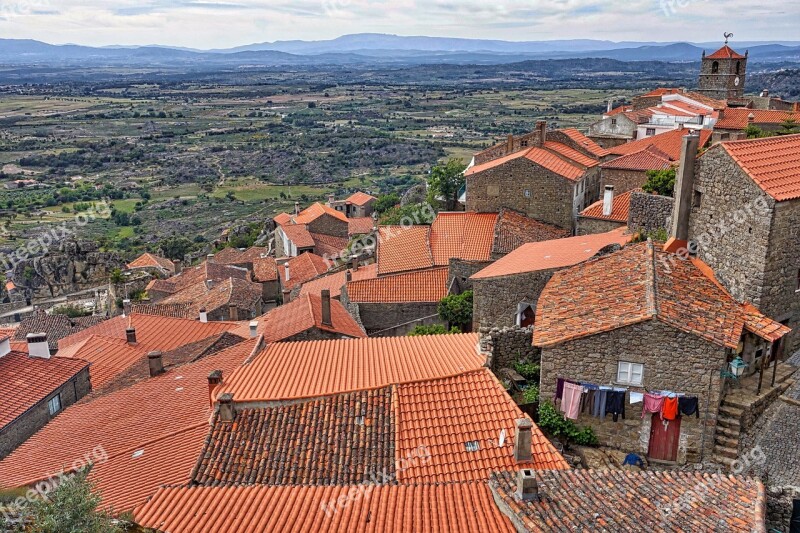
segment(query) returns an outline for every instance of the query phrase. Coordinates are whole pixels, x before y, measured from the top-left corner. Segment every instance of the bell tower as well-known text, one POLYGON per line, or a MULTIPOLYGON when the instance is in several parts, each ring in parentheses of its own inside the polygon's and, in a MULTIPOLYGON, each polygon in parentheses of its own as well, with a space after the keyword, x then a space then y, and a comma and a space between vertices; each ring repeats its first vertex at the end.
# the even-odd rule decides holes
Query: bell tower
POLYGON ((725 43, 720 49, 709 55, 703 53, 698 92, 712 98, 723 100, 730 99, 743 98, 747 59, 747 52, 743 56, 728 46, 728 39, 734 35, 730 33, 724 33, 725 43))

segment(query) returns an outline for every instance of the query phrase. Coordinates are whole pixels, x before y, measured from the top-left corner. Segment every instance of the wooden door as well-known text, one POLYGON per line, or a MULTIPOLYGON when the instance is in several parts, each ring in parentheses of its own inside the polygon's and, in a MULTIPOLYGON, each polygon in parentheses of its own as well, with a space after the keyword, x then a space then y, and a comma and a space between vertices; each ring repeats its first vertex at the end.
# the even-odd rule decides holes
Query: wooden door
POLYGON ((657 461, 662 461, 675 462, 677 459, 680 431, 681 418, 679 417, 672 421, 662 420, 659 413, 655 413, 652 417, 648 454, 648 458, 657 461))

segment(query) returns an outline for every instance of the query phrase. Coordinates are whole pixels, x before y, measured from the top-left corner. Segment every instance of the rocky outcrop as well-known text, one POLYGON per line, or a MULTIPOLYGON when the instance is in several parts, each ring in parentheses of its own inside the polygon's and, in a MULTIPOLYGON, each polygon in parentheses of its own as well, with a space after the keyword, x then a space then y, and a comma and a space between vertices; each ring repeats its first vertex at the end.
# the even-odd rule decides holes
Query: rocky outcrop
POLYGON ((106 284, 112 271, 116 268, 124 268, 124 263, 117 254, 100 251, 97 245, 89 241, 66 240, 43 255, 23 260, 14 266, 13 279, 18 287, 23 287, 34 301, 61 296, 106 284))

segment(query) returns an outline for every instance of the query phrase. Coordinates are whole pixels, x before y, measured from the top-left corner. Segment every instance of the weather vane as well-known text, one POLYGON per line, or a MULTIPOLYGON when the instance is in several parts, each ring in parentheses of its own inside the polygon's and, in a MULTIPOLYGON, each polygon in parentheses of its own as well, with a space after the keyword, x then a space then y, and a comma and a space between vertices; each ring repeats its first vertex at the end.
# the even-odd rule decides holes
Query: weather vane
POLYGON ((729 38, 733 36, 735 34, 726 32, 724 34, 725 42, 726 46, 728 43, 729 38))

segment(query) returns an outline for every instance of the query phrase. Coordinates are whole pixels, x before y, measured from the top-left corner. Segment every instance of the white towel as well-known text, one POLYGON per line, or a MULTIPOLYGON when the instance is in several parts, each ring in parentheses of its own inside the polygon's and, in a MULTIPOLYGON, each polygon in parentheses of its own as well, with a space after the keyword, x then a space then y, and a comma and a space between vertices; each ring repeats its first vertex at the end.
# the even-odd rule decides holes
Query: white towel
POLYGON ((629 402, 630 404, 634 404, 643 402, 644 397, 643 393, 630 392, 629 395, 629 402))

